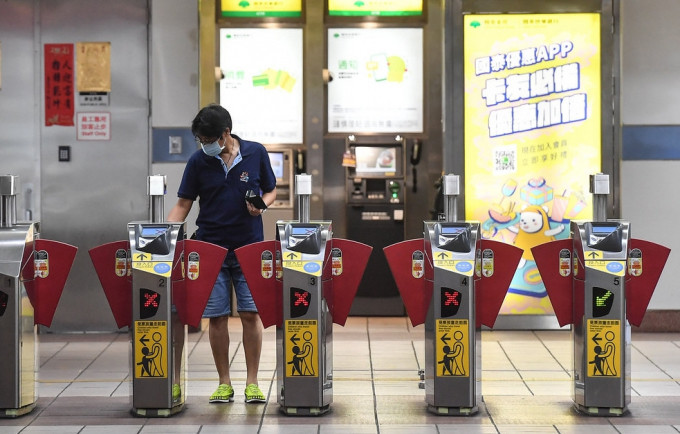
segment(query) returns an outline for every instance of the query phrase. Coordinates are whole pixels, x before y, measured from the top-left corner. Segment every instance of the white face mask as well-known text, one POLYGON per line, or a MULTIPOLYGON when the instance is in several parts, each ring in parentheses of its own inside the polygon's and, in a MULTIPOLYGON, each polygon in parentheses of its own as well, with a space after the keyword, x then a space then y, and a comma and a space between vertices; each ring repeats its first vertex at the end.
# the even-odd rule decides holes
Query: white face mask
POLYGON ((220 146, 219 143, 219 139, 214 142, 205 145, 202 143, 200 143, 202 149, 205 154, 212 157, 217 156, 224 150, 225 146, 220 146))

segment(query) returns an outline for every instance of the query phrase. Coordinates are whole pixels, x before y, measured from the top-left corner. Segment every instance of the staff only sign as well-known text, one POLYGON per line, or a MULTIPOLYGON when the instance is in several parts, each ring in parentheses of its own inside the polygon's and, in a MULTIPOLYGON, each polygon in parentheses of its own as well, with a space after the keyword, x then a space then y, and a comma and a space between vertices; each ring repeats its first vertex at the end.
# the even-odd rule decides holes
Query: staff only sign
POLYGON ((464 20, 465 133, 465 206, 467 219, 481 221, 482 237, 510 243, 525 250, 501 310, 501 314, 549 314, 553 311, 530 249, 545 242, 569 237, 569 221, 592 218, 588 184, 590 174, 599 172, 601 167, 601 110, 600 15, 595 13, 570 14, 525 14, 465 15, 464 20))

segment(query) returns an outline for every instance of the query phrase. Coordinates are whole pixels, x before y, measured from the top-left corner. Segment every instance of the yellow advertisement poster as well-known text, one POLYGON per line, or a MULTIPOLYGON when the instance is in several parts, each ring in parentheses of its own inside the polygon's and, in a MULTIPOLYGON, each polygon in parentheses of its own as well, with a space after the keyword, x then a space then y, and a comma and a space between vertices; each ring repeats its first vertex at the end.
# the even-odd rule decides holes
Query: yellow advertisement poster
POLYGON ((621 377, 621 347, 620 349, 621 323, 619 320, 587 320, 587 355, 588 361, 587 376, 592 377, 621 377))
POLYGON ((168 359, 167 336, 168 330, 167 321, 134 321, 134 328, 135 349, 134 360, 134 367, 135 378, 167 378, 168 374, 167 363, 168 359))
POLYGON ((436 376, 443 377, 449 376, 470 377, 469 359, 469 323, 467 319, 450 320, 442 319, 436 321, 436 355, 437 357, 436 376))
POLYGON ((319 375, 317 338, 318 334, 318 326, 316 320, 285 320, 286 356, 286 367, 285 369, 287 377, 318 377, 319 375))
POLYGON ((545 242, 569 237, 570 220, 593 218, 588 176, 601 171, 601 119, 600 16, 596 13, 522 14, 468 15, 464 16, 465 156, 465 199, 466 219, 481 221, 482 237, 512 244, 525 250, 501 310, 501 314, 551 314, 553 310, 533 259, 531 248, 545 242))

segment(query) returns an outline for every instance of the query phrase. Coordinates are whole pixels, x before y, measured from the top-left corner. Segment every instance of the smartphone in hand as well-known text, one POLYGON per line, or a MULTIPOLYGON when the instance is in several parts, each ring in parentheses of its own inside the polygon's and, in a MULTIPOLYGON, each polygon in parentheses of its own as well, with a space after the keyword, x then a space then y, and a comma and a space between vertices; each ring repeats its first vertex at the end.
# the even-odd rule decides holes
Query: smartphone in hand
POLYGON ((245 198, 246 200, 257 208, 263 210, 267 209, 267 205, 264 202, 261 196, 257 194, 252 190, 248 190, 246 193, 246 197, 245 198))

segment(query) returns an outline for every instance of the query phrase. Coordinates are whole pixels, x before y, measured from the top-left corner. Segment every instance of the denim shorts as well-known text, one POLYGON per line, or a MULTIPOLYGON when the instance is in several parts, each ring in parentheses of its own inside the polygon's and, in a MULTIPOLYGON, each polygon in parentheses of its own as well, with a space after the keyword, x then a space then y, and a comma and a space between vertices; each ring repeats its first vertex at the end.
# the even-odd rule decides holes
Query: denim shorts
POLYGON ((232 282, 236 295, 238 312, 257 312, 257 310, 239 263, 233 251, 229 251, 218 276, 203 314, 203 318, 210 318, 231 315, 231 288, 232 282))

